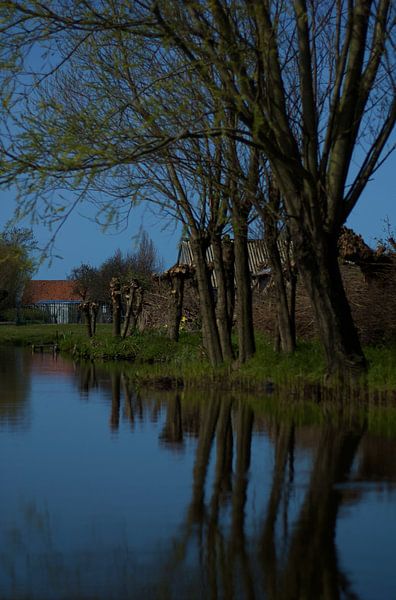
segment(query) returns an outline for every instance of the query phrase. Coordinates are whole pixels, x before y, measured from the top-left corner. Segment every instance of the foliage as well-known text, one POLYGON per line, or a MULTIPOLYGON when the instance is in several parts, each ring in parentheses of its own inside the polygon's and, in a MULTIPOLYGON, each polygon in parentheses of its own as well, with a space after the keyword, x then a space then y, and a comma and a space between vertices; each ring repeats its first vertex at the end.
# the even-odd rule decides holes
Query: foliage
POLYGON ((35 262, 32 254, 36 247, 36 244, 32 233, 29 229, 13 228, 9 228, 0 233, 0 290, 6 292, 5 298, 0 302, 0 309, 15 307, 17 303, 21 300, 24 287, 31 277, 35 268, 35 262))

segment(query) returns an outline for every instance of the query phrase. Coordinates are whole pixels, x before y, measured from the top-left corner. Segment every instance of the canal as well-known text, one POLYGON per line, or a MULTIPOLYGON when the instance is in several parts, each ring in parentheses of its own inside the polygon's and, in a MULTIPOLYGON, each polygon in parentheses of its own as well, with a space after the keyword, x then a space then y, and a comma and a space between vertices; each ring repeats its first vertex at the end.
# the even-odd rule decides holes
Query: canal
POLYGON ((127 369, 121 365, 74 364, 67 359, 16 348, 4 348, 0 350, 0 594, 1 600, 186 599, 326 599, 345 598, 383 600, 396 598, 396 410, 388 407, 354 410, 311 404, 290 408, 291 401, 268 394, 253 398, 236 393, 136 390, 127 369))

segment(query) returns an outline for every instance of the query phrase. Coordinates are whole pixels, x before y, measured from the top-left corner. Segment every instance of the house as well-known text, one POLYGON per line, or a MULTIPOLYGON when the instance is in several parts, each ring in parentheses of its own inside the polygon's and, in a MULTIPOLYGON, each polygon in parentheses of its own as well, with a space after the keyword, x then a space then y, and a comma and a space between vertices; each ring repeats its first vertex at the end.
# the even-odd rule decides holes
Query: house
POLYGON ((22 306, 36 307, 47 313, 52 323, 69 323, 78 322, 82 319, 78 309, 81 299, 74 291, 74 282, 71 280, 32 280, 26 285, 22 299, 22 306))

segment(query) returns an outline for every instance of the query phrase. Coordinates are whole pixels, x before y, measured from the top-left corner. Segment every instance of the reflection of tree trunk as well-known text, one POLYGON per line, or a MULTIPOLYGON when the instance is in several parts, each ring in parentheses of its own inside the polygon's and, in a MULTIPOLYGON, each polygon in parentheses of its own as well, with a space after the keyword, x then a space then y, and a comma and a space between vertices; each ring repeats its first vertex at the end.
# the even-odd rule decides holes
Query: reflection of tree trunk
POLYGON ((119 427, 120 415, 120 388, 121 378, 120 373, 113 371, 111 373, 111 381, 112 401, 110 423, 110 427, 112 431, 117 431, 119 427))
POLYGON ((220 236, 212 235, 212 245, 214 261, 214 268, 216 276, 217 299, 216 302, 216 314, 217 324, 222 352, 224 360, 232 360, 233 354, 231 340, 231 329, 229 325, 228 298, 226 280, 225 268, 223 260, 222 242, 220 236))
POLYGON ((88 393, 90 389, 91 389, 97 385, 96 373, 95 364, 92 362, 87 362, 80 365, 80 389, 85 392, 88 393))
MULTIPOLYGON (((223 493, 229 492, 231 488, 233 445, 232 423, 231 416, 232 400, 224 399, 221 404, 216 433, 216 456, 215 477, 210 507, 210 513, 207 534, 207 562, 209 586, 213 598, 217 597, 218 581, 221 575, 224 579, 223 583, 225 591, 228 589, 230 577, 229 566, 226 556, 224 539, 220 531, 218 519, 219 507, 223 493)), ((232 593, 227 593, 226 597, 232 597, 232 593)))
POLYGON ((124 393, 125 403, 125 413, 127 418, 131 425, 132 430, 133 429, 134 423, 134 415, 132 403, 132 392, 130 382, 128 377, 123 373, 121 377, 122 384, 124 393))
POLYGON ((212 398, 207 403, 201 415, 201 420, 199 433, 198 444, 196 452, 196 458, 193 473, 193 491, 192 500, 189 513, 189 520, 193 522, 197 521, 201 522, 203 517, 204 497, 204 489, 210 454, 219 412, 219 400, 212 398))
MULTIPOLYGON (((281 424, 278 428, 275 445, 275 460, 272 485, 265 522, 261 548, 261 556, 264 567, 264 585, 266 592, 266 597, 275 599, 277 596, 277 587, 278 571, 275 536, 275 527, 284 490, 285 474, 288 455, 293 462, 294 452, 294 425, 281 424)), ((291 463, 289 472, 293 473, 293 467, 291 463)))
POLYGON ((340 585, 346 587, 338 570, 335 536, 336 520, 339 506, 342 499, 341 492, 334 488, 335 484, 345 480, 351 467, 362 436, 362 430, 350 431, 337 430, 333 427, 325 426, 317 452, 317 457, 312 472, 310 484, 291 540, 286 568, 282 578, 282 585, 275 598, 317 598, 332 600, 341 597, 340 585))
POLYGON ((247 474, 250 466, 251 447, 253 420, 253 412, 245 402, 241 401, 238 408, 237 421, 236 468, 232 501, 233 508, 232 517, 232 537, 235 543, 239 546, 239 541, 243 546, 244 540, 244 509, 246 501, 246 493, 248 482, 248 478, 247 474))
POLYGON ((167 404, 167 413, 166 422, 160 437, 161 442, 177 448, 183 446, 183 440, 182 417, 180 396, 177 394, 174 398, 170 399, 167 404))
POLYGON ((210 361, 213 367, 221 364, 223 359, 216 320, 213 292, 210 275, 206 260, 207 240, 204 240, 191 237, 191 249, 193 254, 200 302, 200 307, 202 322, 202 327, 203 341, 210 361))
MULTIPOLYGON (((203 542, 204 506, 204 489, 208 466, 219 413, 219 401, 211 396, 199 414, 194 408, 192 421, 200 420, 198 440, 196 451, 196 455, 193 472, 193 476, 192 497, 187 517, 186 530, 182 538, 177 545, 177 550, 174 554, 171 569, 175 571, 177 567, 185 558, 191 534, 197 534, 200 548, 203 542), (198 528, 193 526, 198 524, 198 528)), ((217 528, 215 522, 211 528, 209 524, 208 536, 209 544, 205 550, 205 554, 208 559, 208 569, 211 570, 210 580, 210 585, 216 587, 216 568, 212 569, 216 562, 216 552, 212 541, 216 536, 217 528)), ((186 415, 183 413, 183 422, 186 423, 186 415)), ((195 431, 195 424, 192 429, 195 431)))
POLYGON ((250 464, 253 421, 254 415, 250 407, 244 402, 240 402, 236 419, 237 440, 236 447, 236 463, 234 484, 234 488, 232 498, 232 516, 230 546, 230 563, 232 564, 238 556, 240 562, 244 585, 244 597, 248 599, 254 598, 254 585, 249 561, 249 557, 246 550, 246 541, 244 528, 245 514, 245 506, 247 497, 248 475, 250 464))
POLYGON ((211 502, 211 511, 210 520, 217 525, 218 511, 222 493, 231 491, 231 486, 233 447, 233 439, 231 415, 232 400, 224 399, 221 404, 216 434, 216 458, 215 477, 211 502))
POLYGON ((143 403, 142 398, 139 392, 137 392, 136 397, 136 410, 138 417, 139 421, 143 422, 144 418, 144 416, 143 403))

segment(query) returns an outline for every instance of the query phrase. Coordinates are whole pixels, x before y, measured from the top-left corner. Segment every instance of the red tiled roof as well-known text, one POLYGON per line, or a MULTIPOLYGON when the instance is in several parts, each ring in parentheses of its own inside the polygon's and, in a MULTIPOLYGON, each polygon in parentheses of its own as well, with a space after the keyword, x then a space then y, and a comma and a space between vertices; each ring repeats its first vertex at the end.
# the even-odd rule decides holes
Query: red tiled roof
POLYGON ((32 280, 27 285, 24 292, 22 302, 24 304, 35 304, 41 301, 53 301, 58 300, 71 301, 81 300, 81 298, 73 291, 74 281, 68 280, 32 280))

